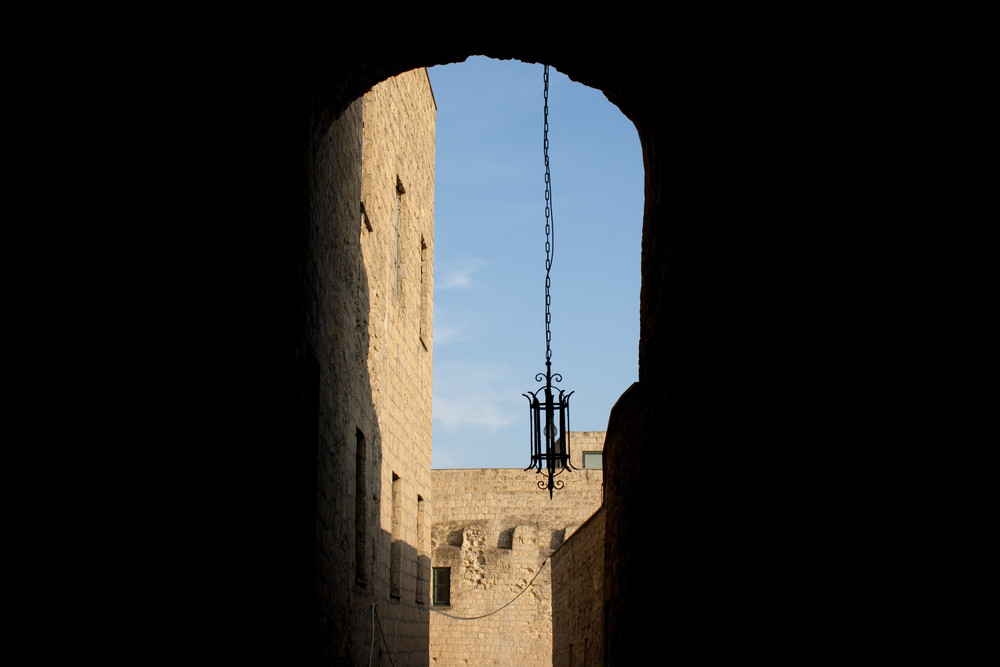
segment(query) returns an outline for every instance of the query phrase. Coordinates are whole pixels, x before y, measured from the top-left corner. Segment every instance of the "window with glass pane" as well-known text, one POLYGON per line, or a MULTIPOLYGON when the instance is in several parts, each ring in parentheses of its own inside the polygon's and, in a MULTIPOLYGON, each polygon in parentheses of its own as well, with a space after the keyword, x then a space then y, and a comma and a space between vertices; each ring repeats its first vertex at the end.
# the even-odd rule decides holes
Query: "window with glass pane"
POLYGON ((444 567, 435 567, 433 570, 433 605, 440 606, 450 605, 450 568, 444 567))

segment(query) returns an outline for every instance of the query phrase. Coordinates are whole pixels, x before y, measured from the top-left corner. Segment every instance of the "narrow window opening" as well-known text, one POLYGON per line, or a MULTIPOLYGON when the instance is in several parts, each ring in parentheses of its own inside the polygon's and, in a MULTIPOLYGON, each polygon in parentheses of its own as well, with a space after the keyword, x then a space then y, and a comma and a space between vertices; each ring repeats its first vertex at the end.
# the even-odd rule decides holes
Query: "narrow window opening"
POLYGON ((402 526, 401 517, 402 513, 401 500, 401 478, 393 471, 392 478, 391 508, 392 514, 390 563, 390 596, 397 599, 401 596, 401 566, 403 541, 400 534, 402 526))
POLYGON ((424 350, 430 350, 431 320, 431 310, 430 306, 431 294, 429 262, 429 250, 425 239, 421 236, 420 251, 420 324, 419 337, 424 350))
POLYGON ((397 298, 400 296, 401 288, 401 245, 402 225, 401 221, 402 213, 402 195, 405 194, 405 188, 397 175, 396 193, 395 232, 395 294, 397 298))
POLYGON ((434 606, 450 606, 450 567, 435 567, 433 570, 433 602, 434 606))
POLYGON ((429 558, 425 550, 426 534, 426 527, 425 504, 424 499, 418 493, 417 500, 417 551, 418 555, 417 570, 417 586, 415 600, 417 604, 426 604, 430 583, 429 558))
POLYGON ((513 541, 515 529, 513 527, 503 531, 499 534, 497 545, 498 549, 505 549, 509 550, 513 548, 513 541))
POLYGON ((368 492, 366 475, 367 469, 367 446, 365 437, 361 430, 357 428, 355 446, 355 540, 355 572, 356 582, 361 585, 367 585, 368 563, 367 496, 368 492))

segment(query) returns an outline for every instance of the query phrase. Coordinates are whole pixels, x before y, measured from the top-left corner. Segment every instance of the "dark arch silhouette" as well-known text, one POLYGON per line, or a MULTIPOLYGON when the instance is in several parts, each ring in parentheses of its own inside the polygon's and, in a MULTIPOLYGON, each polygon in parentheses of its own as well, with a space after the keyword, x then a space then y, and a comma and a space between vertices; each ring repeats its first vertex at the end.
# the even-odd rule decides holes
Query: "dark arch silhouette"
MULTIPOLYGON (((254 395, 244 406, 255 426, 245 448, 263 462, 268 485, 252 488, 261 511, 256 528, 280 544, 294 515, 292 465, 282 445, 290 431, 297 388, 286 358, 300 334, 297 306, 306 173, 303 146, 351 102, 381 80, 416 67, 459 62, 472 55, 547 63, 577 82, 599 89, 634 123, 642 146, 645 180, 640 308, 639 381, 623 393, 609 420, 605 459, 607 531, 605 552, 606 646, 608 665, 640 664, 651 648, 680 656, 694 649, 704 655, 791 650, 790 636, 817 638, 839 625, 831 610, 847 574, 830 571, 818 545, 839 528, 827 493, 837 461, 823 455, 831 432, 818 428, 816 416, 838 398, 820 376, 817 355, 831 339, 807 318, 809 289, 803 289, 817 232, 828 225, 811 179, 803 174, 800 145, 806 123, 792 113, 799 98, 790 93, 801 72, 787 70, 745 43, 712 41, 709 49, 672 49, 663 35, 632 31, 625 40, 580 39, 575 33, 545 42, 520 38, 453 35, 373 41, 344 47, 328 39, 273 62, 263 57, 241 95, 246 164, 229 157, 235 189, 246 197, 244 241, 252 252, 240 260, 248 275, 254 323, 266 321, 268 337, 254 332, 252 350, 259 363, 274 369, 277 382, 251 381, 254 395)), ((282 560, 280 548, 262 578, 278 602, 257 618, 277 655, 289 647, 301 617, 274 612, 295 605, 285 588, 295 559, 282 560)))

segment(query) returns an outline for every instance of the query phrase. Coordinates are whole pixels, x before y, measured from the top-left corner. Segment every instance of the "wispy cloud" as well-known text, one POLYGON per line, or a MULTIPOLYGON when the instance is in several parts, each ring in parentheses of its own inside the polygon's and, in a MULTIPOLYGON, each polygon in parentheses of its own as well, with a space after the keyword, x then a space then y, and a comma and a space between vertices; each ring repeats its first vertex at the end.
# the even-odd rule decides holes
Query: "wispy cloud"
POLYGON ((511 386, 509 370, 502 366, 490 366, 471 369, 463 364, 450 366, 436 371, 433 404, 433 418, 437 425, 446 430, 453 430, 471 427, 493 432, 511 425, 517 422, 520 394, 511 386))
POLYGON ((472 287, 474 280, 474 273, 481 267, 487 263, 483 260, 479 259, 468 259, 461 262, 456 266, 442 267, 438 269, 438 274, 435 278, 435 289, 466 289, 472 287))
POLYGON ((456 430, 469 427, 493 432, 517 422, 517 416, 510 407, 508 397, 482 392, 473 392, 447 397, 436 396, 433 404, 434 418, 443 429, 456 430))
POLYGON ((436 346, 454 342, 463 342, 469 339, 467 327, 463 325, 457 325, 439 322, 435 322, 434 327, 434 342, 436 346))

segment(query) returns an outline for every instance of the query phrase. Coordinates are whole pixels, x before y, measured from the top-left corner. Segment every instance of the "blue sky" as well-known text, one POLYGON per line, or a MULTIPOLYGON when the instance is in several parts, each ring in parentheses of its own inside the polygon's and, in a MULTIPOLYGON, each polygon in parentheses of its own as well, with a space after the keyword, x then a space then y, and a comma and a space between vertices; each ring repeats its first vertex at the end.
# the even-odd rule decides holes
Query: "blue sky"
MULTIPOLYGON (((437 105, 435 209, 434 371, 432 464, 433 468, 525 468, 529 461, 527 400, 521 394, 538 388, 534 375, 545 370, 544 286, 545 276, 545 193, 543 142, 543 65, 474 57, 462 62, 428 69, 437 105)), ((549 96, 549 152, 555 244, 551 276, 552 371, 563 375, 562 389, 574 392, 570 402, 572 431, 605 430, 612 405, 637 376, 643 168, 636 128, 598 91, 582 86, 550 67, 549 96)))

